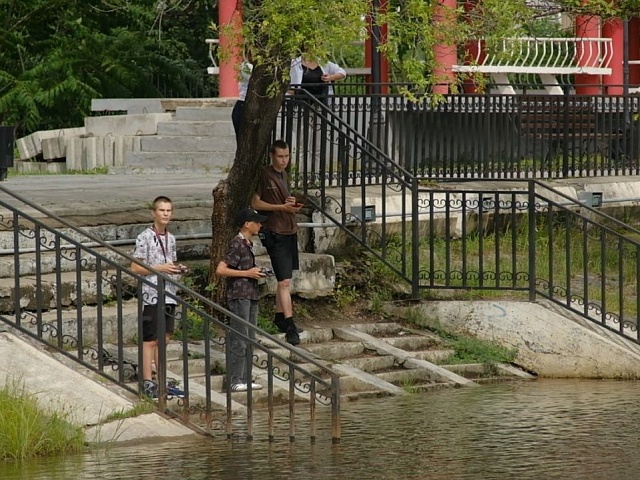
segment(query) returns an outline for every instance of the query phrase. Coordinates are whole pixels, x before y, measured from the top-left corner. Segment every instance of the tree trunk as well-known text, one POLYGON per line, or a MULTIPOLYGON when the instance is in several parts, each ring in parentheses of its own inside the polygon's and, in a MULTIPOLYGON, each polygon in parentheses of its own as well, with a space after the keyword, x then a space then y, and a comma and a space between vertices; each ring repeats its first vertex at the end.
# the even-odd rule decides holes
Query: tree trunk
POLYGON ((213 190, 212 235, 210 271, 211 299, 217 303, 224 304, 224 280, 215 275, 216 266, 226 251, 230 241, 238 229, 233 220, 236 212, 249 206, 251 198, 256 189, 260 168, 265 164, 272 131, 276 124, 278 113, 282 104, 287 85, 282 78, 283 69, 288 68, 288 64, 283 62, 282 68, 274 69, 259 65, 253 71, 249 85, 244 110, 242 130, 233 164, 226 179, 220 181, 213 190), (269 95, 268 89, 275 84, 280 85, 279 91, 274 95, 269 95))

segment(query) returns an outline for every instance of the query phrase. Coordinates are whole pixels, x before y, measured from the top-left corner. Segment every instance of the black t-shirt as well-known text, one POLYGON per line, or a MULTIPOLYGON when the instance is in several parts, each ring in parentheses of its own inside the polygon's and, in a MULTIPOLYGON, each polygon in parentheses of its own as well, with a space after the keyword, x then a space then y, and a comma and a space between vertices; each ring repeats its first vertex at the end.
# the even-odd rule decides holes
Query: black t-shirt
POLYGON ((323 74, 322 68, 318 65, 315 69, 311 69, 303 65, 302 86, 311 94, 315 96, 323 96, 327 95, 328 90, 326 85, 323 83, 321 78, 323 74), (305 84, 324 84, 320 85, 308 86, 305 84))

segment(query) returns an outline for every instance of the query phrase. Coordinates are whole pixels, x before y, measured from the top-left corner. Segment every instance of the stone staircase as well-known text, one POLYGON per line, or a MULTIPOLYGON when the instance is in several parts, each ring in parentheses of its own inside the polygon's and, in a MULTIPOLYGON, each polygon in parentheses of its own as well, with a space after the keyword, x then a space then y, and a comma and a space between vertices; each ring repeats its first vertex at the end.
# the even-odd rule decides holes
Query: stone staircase
POLYGON ((84 127, 35 132, 16 141, 19 155, 15 162, 16 169, 20 172, 34 172, 63 173, 67 171, 81 171, 105 168, 111 173, 170 173, 181 172, 224 173, 230 168, 235 155, 236 143, 231 120, 232 100, 195 99, 178 101, 150 99, 145 105, 136 105, 135 100, 105 100, 93 106, 93 109, 107 115, 86 117, 84 127))
MULTIPOLYGON (((327 327, 313 326, 301 333, 301 344, 290 352, 265 337, 257 337, 260 343, 279 355, 301 366, 314 375, 321 375, 313 366, 303 363, 296 351, 303 352, 339 373, 342 399, 348 401, 364 398, 421 393, 443 388, 478 386, 479 383, 534 380, 534 376, 511 365, 501 364, 446 364, 454 353, 445 340, 428 331, 411 329, 394 322, 385 322, 327 327)), ((203 402, 206 394, 205 377, 204 342, 188 342, 189 397, 191 405, 203 402)), ((212 400, 222 408, 226 406, 225 375, 225 353, 220 341, 212 341, 211 348, 210 378, 212 400)), ((268 399, 267 392, 268 372, 260 367, 267 356, 255 350, 253 373, 255 381, 266 388, 252 392, 253 406, 266 407, 268 399)), ((183 345, 175 340, 167 348, 167 377, 177 379, 183 378, 184 372, 183 345)), ((288 380, 281 375, 287 371, 287 365, 275 363, 278 374, 274 375, 274 405, 285 405, 289 403, 288 380)), ((231 393, 234 411, 243 411, 248 397, 245 393, 231 393)), ((137 346, 125 346, 125 357, 133 363, 137 363, 137 346)), ((303 385, 309 380, 299 375, 294 379, 303 385)), ((308 396, 300 392, 298 401, 308 401, 308 396)), ((284 334, 277 336, 284 342, 284 334)))

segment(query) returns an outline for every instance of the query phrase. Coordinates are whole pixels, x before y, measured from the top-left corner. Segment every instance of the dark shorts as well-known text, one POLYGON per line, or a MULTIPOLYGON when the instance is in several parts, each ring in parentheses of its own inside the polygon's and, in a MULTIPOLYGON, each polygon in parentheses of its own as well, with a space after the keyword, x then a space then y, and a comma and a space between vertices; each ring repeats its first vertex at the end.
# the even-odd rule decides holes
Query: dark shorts
POLYGON ((276 279, 280 281, 293 278, 293 270, 299 270, 299 260, 297 234, 289 235, 284 235, 272 233, 272 243, 267 250, 271 259, 272 267, 275 273, 276 279))
MULTIPOLYGON (((142 316, 143 324, 143 341, 153 341, 158 339, 158 310, 157 305, 145 305, 143 309, 143 318, 142 316)), ((166 313, 165 315, 166 333, 171 334, 174 332, 175 322, 175 313, 176 305, 166 305, 165 308, 166 313)))

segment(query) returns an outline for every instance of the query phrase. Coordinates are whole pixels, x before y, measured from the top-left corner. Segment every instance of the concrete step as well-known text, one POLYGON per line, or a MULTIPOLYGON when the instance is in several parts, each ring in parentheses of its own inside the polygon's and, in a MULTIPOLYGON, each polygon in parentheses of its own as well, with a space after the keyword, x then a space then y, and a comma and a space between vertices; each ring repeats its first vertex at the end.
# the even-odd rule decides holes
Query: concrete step
POLYGON ((380 337, 386 342, 395 347, 408 351, 421 351, 440 346, 440 342, 434 342, 433 338, 419 335, 408 335, 410 336, 392 337, 380 337))
POLYGON ((231 166, 236 152, 221 151, 212 151, 210 152, 182 152, 178 153, 156 152, 130 152, 126 154, 125 165, 121 167, 113 167, 113 173, 133 172, 140 173, 171 173, 192 172, 196 171, 213 174, 225 174, 231 166))
POLYGON ((149 113, 147 114, 111 115, 103 116, 85 117, 85 127, 87 135, 98 136, 123 136, 146 135, 155 135, 158 131, 160 122, 169 122, 172 118, 172 113, 149 113))
MULTIPOLYGON (((121 314, 115 304, 104 304, 100 310, 94 306, 82 306, 82 339, 85 346, 98 345, 98 318, 101 317, 101 333, 103 342, 110 344, 117 344, 120 334, 126 342, 130 342, 137 336, 138 316, 138 301, 134 299, 122 303, 121 314)), ((58 329, 58 314, 60 314, 62 328, 61 332, 63 337, 80 338, 78 331, 78 311, 74 309, 58 309, 42 312, 40 317, 42 325, 46 325, 44 332, 49 335, 49 341, 56 342, 60 333, 58 329)), ((38 317, 36 312, 22 312, 22 326, 35 333, 38 331, 38 317)))
POLYGON ((452 357, 455 353, 455 351, 451 349, 434 349, 436 350, 416 351, 413 352, 413 356, 421 360, 425 360, 433 363, 438 364, 446 363, 448 359, 452 357))
POLYGON ((236 148, 236 141, 234 135, 222 136, 157 136, 142 137, 141 141, 141 153, 162 152, 174 152, 178 153, 191 152, 210 152, 210 154, 215 155, 220 153, 235 154, 236 148))
MULTIPOLYGON (((39 256, 39 268, 41 274, 50 274, 56 271, 67 272, 76 272, 77 265, 74 248, 62 248, 62 255, 58 258, 55 251, 44 250, 39 256)), ((179 261, 189 263, 196 260, 209 259, 211 245, 209 239, 195 240, 177 240, 176 245, 177 253, 179 261)), ((35 276, 38 266, 36 259, 36 252, 18 255, 20 277, 35 276)), ((130 261, 118 253, 102 247, 98 248, 92 247, 92 251, 100 254, 103 258, 103 268, 111 268, 105 262, 105 258, 116 264, 126 268, 130 267, 130 261)), ((15 255, 0 255, 0 278, 13 278, 15 274, 15 255)), ((83 250, 80 255, 82 268, 85 272, 96 266, 96 256, 83 250)), ((113 247, 119 252, 132 256, 134 249, 134 244, 131 244, 113 247)), ((261 257, 261 267, 270 265, 266 257, 261 257)))
POLYGON ((366 350, 362 344, 355 342, 348 342, 330 341, 332 342, 317 344, 313 344, 309 343, 304 345, 304 349, 326 360, 334 360, 349 358, 362 355, 366 350))
POLYGON ((206 137, 208 136, 217 138, 222 137, 226 137, 235 138, 232 122, 228 120, 200 121, 175 121, 158 123, 157 135, 166 136, 189 136, 206 137))
POLYGON ((407 386, 440 383, 437 378, 434 378, 433 373, 428 370, 419 368, 407 368, 397 367, 384 372, 377 372, 376 375, 383 380, 401 387, 407 386))
MULTIPOLYGON (((60 272, 61 284, 57 283, 56 274, 40 275, 40 295, 42 299, 41 308, 45 310, 70 307, 78 305, 78 295, 76 287, 76 272, 60 272), (58 295, 60 295, 60 301, 58 304, 58 295)), ((16 292, 14 278, 0 278, 0 313, 10 313, 14 311, 14 298, 20 298, 21 307, 29 311, 36 311, 38 307, 38 287, 35 276, 25 276, 20 278, 20 291, 16 292)), ((98 296, 97 281, 95 272, 84 272, 82 279, 82 296, 81 301, 83 305, 96 304, 98 296)), ((105 303, 110 298, 115 298, 116 290, 106 270, 100 280, 102 298, 105 303)), ((135 283, 132 277, 124 275, 122 279, 126 290, 135 291, 135 283)))
POLYGON ((216 106, 212 107, 177 107, 176 110, 175 119, 181 121, 227 121, 231 122, 231 114, 233 107, 231 106, 216 106))
POLYGON ((378 371, 392 369, 395 365, 395 358, 391 355, 377 355, 373 356, 367 356, 344 359, 343 363, 350 365, 365 372, 374 373, 378 371))
MULTIPOLYGON (((115 241, 122 242, 128 240, 134 242, 138 234, 151 225, 150 213, 146 212, 136 217, 133 213, 128 215, 130 224, 123 224, 109 223, 93 226, 82 227, 82 230, 91 236, 106 242, 115 241)), ((211 234, 211 219, 201 218, 194 219, 186 218, 172 222, 170 228, 171 232, 178 237, 192 235, 211 234)), ((15 248, 13 231, 0 229, 0 254, 13 253, 15 248)), ((35 248, 35 236, 31 230, 25 234, 19 236, 19 250, 35 248)), ((45 247, 54 248, 55 236, 49 231, 41 229, 40 234, 41 251, 47 251, 45 247)), ((63 227, 59 231, 64 236, 78 242, 93 242, 90 238, 77 232, 63 227)), ((211 213, 211 209, 198 209, 202 214, 211 213)), ((69 245, 63 238, 60 245, 69 245)), ((113 222, 118 220, 113 218, 113 222)))

